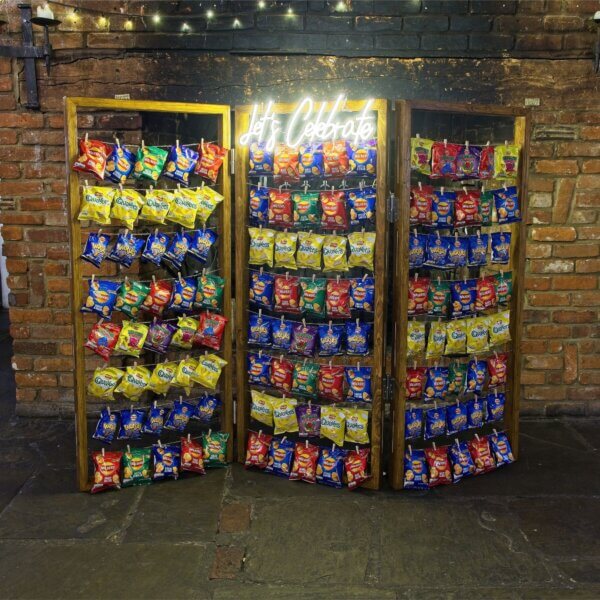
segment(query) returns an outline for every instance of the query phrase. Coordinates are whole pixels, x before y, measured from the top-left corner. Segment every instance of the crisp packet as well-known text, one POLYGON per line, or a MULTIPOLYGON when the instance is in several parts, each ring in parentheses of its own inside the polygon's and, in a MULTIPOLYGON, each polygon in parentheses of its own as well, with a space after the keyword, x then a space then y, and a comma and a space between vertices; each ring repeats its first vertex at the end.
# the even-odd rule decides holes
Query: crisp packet
POLYGON ((97 398, 111 400, 114 398, 114 391, 121 378, 123 377, 124 373, 123 371, 114 367, 106 367, 104 368, 96 368, 87 388, 89 394, 97 398))
POLYGON ((213 183, 216 183, 220 169, 229 150, 214 143, 206 143, 202 142, 198 147, 199 157, 194 170, 195 174, 207 179, 213 183))
POLYGON ((432 147, 435 141, 418 136, 411 138, 411 169, 416 170, 426 175, 431 175, 431 159, 432 147))
POLYGON ((376 192, 374 187, 366 187, 365 188, 348 192, 348 204, 350 211, 350 225, 360 225, 373 220, 375 214, 376 204, 376 192))
POLYGON ((343 410, 346 416, 346 431, 344 439, 347 442, 358 444, 368 444, 369 442, 368 426, 369 418, 369 413, 367 410, 352 408, 345 408, 343 410))
POLYGON ((478 231, 477 235, 471 236, 468 237, 469 248, 468 251, 468 266, 483 266, 487 264, 487 255, 489 234, 480 234, 478 231))
POLYGON ((192 415, 193 415, 195 408, 191 403, 181 400, 177 401, 174 401, 173 406, 166 418, 164 426, 165 429, 181 432, 186 428, 192 415))
POLYGON ((435 190, 432 198, 431 217, 432 225, 437 228, 442 229, 453 228, 453 220, 454 204, 456 197, 456 193, 451 191, 435 190))
POLYGON ((350 295, 350 308, 370 312, 374 312, 375 290, 375 282, 373 277, 372 277, 366 275, 361 278, 351 280, 350 295))
POLYGON ((479 214, 480 190, 468 190, 464 187, 464 191, 458 192, 454 203, 454 228, 476 225, 480 223, 479 214))
POLYGON ((185 471, 197 473, 203 475, 206 473, 204 466, 203 455, 203 449, 201 444, 191 439, 191 437, 188 433, 188 437, 181 437, 181 471, 185 471))
POLYGON ((449 366, 448 389, 448 394, 463 394, 466 388, 466 382, 467 364, 455 361, 452 361, 449 366))
POLYGON ((299 430, 299 437, 311 437, 320 436, 320 415, 321 407, 318 405, 313 405, 309 402, 308 404, 301 404, 296 406, 296 414, 299 430))
POLYGON ((158 147, 150 146, 145 146, 142 140, 142 145, 138 150, 136 156, 136 160, 134 168, 134 177, 137 179, 146 179, 155 182, 158 180, 168 155, 168 152, 158 147))
POLYGON ((93 277, 89 280, 88 287, 88 295, 84 305, 81 309, 81 312, 88 312, 95 313, 106 319, 110 319, 112 311, 115 306, 117 298, 117 293, 121 284, 118 282, 106 280, 98 280, 93 277))
POLYGON ((78 220, 83 221, 94 221, 102 225, 111 225, 110 215, 110 211, 115 192, 114 188, 102 187, 92 187, 84 186, 80 212, 79 211, 78 220))
POLYGON ((372 335, 373 323, 360 322, 358 318, 355 322, 346 322, 346 350, 348 355, 367 355, 370 350, 370 340, 372 335))
POLYGON ((506 399, 505 393, 494 390, 493 394, 488 394, 486 401, 486 407, 487 421, 490 422, 503 420, 504 416, 506 399))
POLYGON ((120 286, 115 305, 115 309, 123 313, 128 317, 134 319, 138 316, 141 307, 150 290, 150 286, 134 281, 130 281, 126 278, 124 282, 120 286))
POLYGON ((92 437, 95 439, 103 442, 109 444, 113 441, 118 427, 118 413, 111 412, 109 407, 101 409, 101 410, 99 419, 92 437))
POLYGON ((446 407, 447 435, 453 435, 468 428, 467 407, 466 403, 457 400, 455 404, 452 404, 446 407))
POLYGON ((155 223, 164 224, 174 199, 174 194, 170 191, 151 188, 145 191, 145 201, 140 212, 140 218, 155 223))
POLYGON ((316 270, 321 270, 321 253, 325 236, 302 231, 298 233, 298 248, 296 258, 298 268, 306 268, 316 270))
POLYGON ((298 151, 292 147, 285 144, 286 143, 278 142, 275 147, 273 169, 274 179, 276 184, 289 183, 293 183, 299 181, 299 158, 298 151))
POLYGON ((94 324, 88 336, 85 346, 93 351, 106 361, 108 361, 112 353, 117 342, 118 337, 122 326, 111 323, 104 323, 102 318, 98 323, 94 324))
POLYGON ((163 446, 159 440, 157 444, 152 446, 152 453, 154 469, 153 476, 153 480, 159 480, 168 478, 177 479, 179 475, 180 465, 180 445, 172 444, 163 446))
POLYGON ((428 226, 432 225, 432 213, 433 191, 433 186, 424 185, 411 187, 410 196, 409 222, 411 226, 418 225, 428 226))
POLYGON ((479 174, 479 165, 481 152, 481 148, 469 145, 467 141, 465 145, 461 146, 456 158, 456 177, 460 179, 474 178, 478 178, 479 174))
POLYGON ((224 359, 214 354, 206 354, 198 358, 198 365, 191 377, 191 378, 202 386, 211 389, 216 389, 218 381, 224 366, 228 364, 224 359))
POLYGON ((344 460, 346 454, 343 449, 336 448, 334 443, 333 448, 322 448, 316 467, 316 479, 317 483, 337 488, 343 488, 344 460))
POLYGON ((244 464, 245 469, 253 467, 260 469, 266 469, 268 462, 268 452, 272 439, 271 435, 265 434, 261 431, 257 432, 252 431, 248 431, 248 435, 246 447, 246 452, 244 464))
POLYGON ((144 345, 149 329, 146 325, 125 320, 124 319, 115 349, 119 353, 135 357, 139 357, 144 345))
POLYGON ((487 370, 487 364, 485 360, 471 359, 468 364, 467 369, 467 375, 466 386, 467 392, 479 393, 482 391, 486 376, 487 370))
POLYGON ((325 230, 347 230, 349 225, 348 216, 346 210, 345 196, 344 192, 340 190, 336 191, 324 191, 320 193, 321 213, 321 227, 325 230))
POLYGON ((78 157, 72 166, 73 170, 86 173, 90 173, 100 180, 104 179, 107 161, 110 151, 110 147, 103 142, 96 140, 90 140, 86 134, 85 139, 80 139, 78 143, 79 153, 78 157))
POLYGON ((280 320, 273 319, 271 323, 272 347, 279 350, 289 351, 291 347, 292 336, 292 332, 294 324, 292 321, 288 321, 282 316, 280 320))
POLYGON ((322 249, 323 261, 323 271, 334 271, 343 272, 348 270, 348 264, 346 256, 347 248, 347 241, 346 237, 334 235, 327 235, 325 238, 322 249))
POLYGON ((276 275, 274 279, 274 310, 278 312, 285 312, 297 314, 300 313, 300 289, 299 278, 294 276, 290 276, 286 273, 285 275, 276 275))
POLYGON ((177 330, 175 331, 171 340, 171 345, 178 348, 187 349, 192 349, 192 340, 198 328, 199 324, 198 320, 192 317, 184 316, 177 318, 177 330))
POLYGON ((516 222, 521 220, 521 212, 519 206, 519 201, 517 189, 515 186, 510 186, 504 189, 493 190, 496 210, 498 218, 498 223, 501 224, 516 222))
POLYGON ((448 255, 452 238, 446 236, 442 237, 438 234, 429 234, 427 237, 427 245, 425 265, 431 267, 439 269, 444 269, 448 264, 448 255))
POLYGON ((248 320, 248 344, 252 344, 264 346, 270 346, 272 339, 271 335, 272 327, 272 319, 261 316, 263 315, 250 314, 248 320))
POLYGON ((173 336, 176 330, 176 327, 170 323, 163 321, 158 321, 156 317, 155 317, 149 328, 144 345, 144 349, 161 354, 165 354, 167 351, 173 336))
POLYGON ((247 362, 248 381, 252 384, 265 385, 263 386, 269 385, 271 378, 271 357, 267 355, 263 355, 261 351, 260 353, 248 353, 247 362))
POLYGON ((376 140, 371 140, 361 141, 354 143, 346 141, 346 149, 349 160, 349 165, 348 176, 375 176, 377 167, 377 145, 376 140))
POLYGON ((293 269, 297 269, 295 255, 297 243, 297 233, 290 233, 286 232, 276 232, 274 243, 274 259, 275 267, 282 268, 293 269))
POLYGON ((345 429, 346 413, 340 409, 334 406, 321 406, 321 417, 320 434, 321 438, 327 438, 331 440, 338 446, 343 446, 345 429))
POLYGON ((292 468, 289 478, 291 480, 304 481, 308 483, 315 483, 316 479, 316 465, 319 454, 319 447, 311 444, 310 445, 307 439, 304 443, 300 442, 296 442, 294 449, 294 458, 292 468))
POLYGON ((327 316, 330 318, 342 319, 351 317, 350 300, 350 288, 351 284, 350 280, 328 280, 326 288, 326 306, 327 316))
POLYGON ((429 283, 427 297, 427 314, 431 316, 440 317, 447 317, 449 311, 450 297, 450 283, 439 279, 435 280, 432 278, 429 283))
POLYGON ((420 438, 422 434, 423 418, 423 409, 414 407, 405 410, 405 439, 415 439, 420 438))
POLYGON ((144 239, 140 237, 136 237, 130 233, 122 233, 118 235, 116 244, 107 258, 109 260, 120 264, 127 268, 131 267, 135 258, 145 245, 144 239))
POLYGON ((90 233, 87 238, 83 253, 81 254, 81 258, 97 267, 99 267, 108 254, 108 245, 110 241, 110 236, 107 234, 102 234, 100 229, 97 233, 90 233))
POLYGON ((458 320, 447 322, 446 337, 446 347, 444 353, 446 355, 466 354, 466 338, 467 334, 465 320, 458 320))
POLYGON ((274 262, 274 247, 275 231, 270 229, 257 228, 249 226, 248 231, 250 238, 249 253, 248 260, 249 264, 273 266, 274 262))
POLYGON ((455 318, 472 315, 475 311, 476 289, 476 280, 464 280, 462 281, 456 281, 451 284, 452 317, 455 318))
POLYGON ((449 367, 429 367, 427 374, 427 378, 424 391, 424 400, 443 399, 447 393, 448 385, 449 367))
POLYGON ((299 282, 301 293, 299 304, 300 310, 306 313, 321 316, 324 314, 325 310, 326 285, 327 283, 326 279, 317 279, 313 276, 312 278, 300 278, 299 282))
POLYGON ((342 140, 323 142, 324 168, 324 175, 326 179, 340 179, 344 178, 348 171, 349 167, 349 160, 345 141, 342 140))
POLYGON ((295 443, 291 440, 285 438, 279 438, 273 437, 271 443, 268 456, 267 465, 264 471, 277 476, 288 478, 290 474, 293 460, 295 443))
POLYGON ((426 367, 415 367, 407 367, 406 371, 405 390, 407 399, 412 400, 419 399, 422 397, 427 371, 426 367))
POLYGON ((467 408, 467 423, 469 428, 478 428, 482 426, 485 420, 484 413, 484 407, 482 401, 475 394, 474 397, 466 402, 467 408))
POLYGON ((147 385, 147 389, 157 394, 166 395, 169 390, 177 372, 178 364, 177 362, 166 362, 157 364, 152 372, 150 379, 147 385))
POLYGON ((115 389, 115 393, 120 393, 130 400, 139 400, 141 396, 148 386, 150 380, 151 374, 150 370, 143 366, 133 365, 135 366, 129 366, 125 369, 125 373, 121 380, 115 389))
POLYGON ((296 415, 296 410, 297 400, 283 397, 285 398, 277 398, 272 400, 273 410, 274 432, 275 435, 288 432, 289 433, 293 433, 298 431, 298 425, 296 415))
POLYGON ((113 199, 110 215, 111 219, 115 219, 123 222, 129 230, 133 229, 139 213, 144 201, 140 193, 134 190, 120 187, 120 189, 116 190, 113 199))
POLYGON ((520 150, 519 146, 510 144, 504 144, 495 146, 494 153, 494 164, 495 178, 500 179, 513 179, 517 177, 519 164, 519 154, 520 150))
POLYGON ((447 452, 448 452, 448 447, 436 447, 434 444, 434 447, 425 449, 425 454, 429 470, 429 487, 435 487, 441 485, 445 485, 452 484, 452 479, 450 463, 447 452))
POLYGON ((170 241, 169 235, 156 231, 150 234, 147 239, 141 256, 143 260, 150 262, 160 267, 164 255, 170 241))
POLYGON ((191 235, 188 233, 180 232, 176 232, 172 237, 163 258, 164 262, 171 266, 174 271, 180 271, 191 244, 191 235))
POLYGON ((446 435, 446 407, 439 407, 435 406, 425 410, 425 418, 424 439, 427 440, 436 437, 446 435))
POLYGON ((430 324, 428 340, 426 350, 426 359, 441 357, 444 353, 446 338, 446 322, 434 322, 430 324))
POLYGON ((297 354, 309 357, 314 355, 318 331, 318 326, 314 325, 305 325, 302 323, 293 325, 292 330, 292 336, 290 349, 290 353, 297 354))
POLYGON ((508 365, 508 354, 504 353, 500 354, 496 353, 494 356, 487 359, 487 363, 489 378, 489 387, 492 388, 505 385, 507 381, 508 365))
POLYGON ((177 312, 191 312, 196 297, 197 285, 197 281, 195 277, 190 277, 182 278, 179 273, 178 278, 174 279, 172 294, 169 304, 167 308, 177 312))
POLYGON ((492 191, 484 191, 482 187, 482 190, 479 203, 479 224, 483 226, 488 226, 492 225, 492 221, 494 196, 492 191))
POLYGON ((256 271, 252 271, 250 274, 249 289, 249 300, 263 307, 271 308, 273 304, 273 298, 274 276, 268 273, 263 273, 256 271))
POLYGON ((498 301, 498 304, 509 304, 512 298, 512 272, 505 273, 501 272, 495 275, 496 285, 496 293, 498 301))
POLYGON ((273 153, 267 150, 266 142, 253 142, 249 148, 249 176, 255 176, 270 175, 273 171, 273 153))
POLYGON ((203 229, 195 232, 191 238, 191 239, 188 251, 190 255, 204 264, 207 263, 212 249, 218 240, 218 234, 214 231, 210 229, 203 229))
POLYGON ((308 142, 300 145, 298 149, 299 157, 298 171, 301 179, 320 178, 324 176, 323 155, 323 144, 320 142, 308 142))
POLYGON ((348 260, 349 267, 362 267, 371 271, 374 269, 374 260, 376 236, 376 232, 354 232, 348 235, 348 239, 350 250, 350 254, 348 260))
POLYGON ((422 267, 425 263, 427 243, 427 234, 419 234, 415 232, 414 234, 409 236, 409 268, 413 269, 422 267))
POLYGON ((319 398, 333 401, 334 402, 342 402, 344 399, 344 392, 343 388, 344 382, 344 366, 322 365, 318 373, 317 388, 319 398))
POLYGON ((491 346, 498 346, 510 342, 511 338, 510 331, 510 311, 503 311, 495 314, 489 315, 489 341, 491 346))
POLYGON ((426 325, 425 322, 409 321, 408 323, 407 338, 407 343, 408 355, 412 356, 424 353, 426 340, 425 333, 425 329, 426 325))
POLYGON ((194 304, 200 308, 205 308, 218 311, 222 308, 225 280, 219 276, 213 275, 203 275, 198 278, 194 304))
POLYGON ((195 345, 199 345, 216 350, 220 350, 228 319, 222 315, 205 311, 200 316, 198 329, 194 337, 193 342, 195 345))
POLYGON ((352 402, 372 402, 371 367, 345 367, 346 395, 346 400, 352 402))
POLYGON ((491 234, 491 263, 500 264, 508 264, 510 259, 511 236, 511 232, 496 232, 491 234))
POLYGON ((480 312, 496 306, 497 304, 496 289, 496 280, 494 276, 486 276, 478 279, 477 278, 476 287, 475 312, 480 312))
POLYGON ((466 324, 467 334, 467 354, 474 354, 488 351, 489 349, 488 334, 489 336, 489 319, 484 316, 468 319, 466 324))
POLYGON ((169 211, 166 216, 167 220, 175 223, 189 229, 194 227, 199 208, 200 196, 197 189, 188 189, 180 188, 174 192, 169 211))
POLYGON ((274 190, 272 188, 269 192, 268 224, 272 226, 291 227, 293 220, 293 210, 291 196, 290 192, 274 190))
POLYGON ((142 409, 124 409, 120 411, 120 426, 118 434, 118 439, 136 440, 141 438, 142 432, 142 427, 145 416, 145 411, 142 409))
POLYGON ((251 418, 268 426, 273 427, 273 401, 276 398, 255 390, 250 390, 251 396, 251 401, 250 414, 251 418))
POLYGON ((434 142, 432 146, 431 173, 432 178, 450 177, 453 178, 456 176, 456 159, 461 148, 460 144, 448 143, 445 139, 443 142, 434 142))
POLYGON ((156 400, 149 409, 143 424, 142 429, 143 433, 157 436, 161 434, 164 424, 165 409, 157 406, 156 400))
POLYGON ((317 392, 317 379, 319 371, 319 365, 317 364, 304 362, 295 364, 293 374, 292 393, 305 395, 316 396, 317 392))
POLYGON ((319 194, 316 192, 308 192, 304 193, 298 192, 293 192, 291 196, 293 205, 293 225, 296 227, 308 227, 317 225, 320 221, 318 210, 319 200, 319 194))
POLYGON ((345 474, 349 491, 353 490, 360 486, 371 477, 368 473, 368 459, 370 452, 370 448, 360 448, 356 447, 355 450, 351 450, 347 452, 344 461, 345 474))
POLYGON ((180 146, 178 142, 176 145, 171 147, 168 153, 163 176, 183 185, 189 185, 189 181, 190 175, 196 166, 199 156, 197 152, 191 148, 186 146, 180 146))
POLYGON ((152 480, 150 476, 150 468, 151 448, 135 448, 125 451, 122 457, 123 475, 122 486, 126 487, 150 484, 152 480))
POLYGON ((251 185, 249 191, 249 223, 254 226, 267 225, 268 223, 269 196, 268 189, 264 187, 251 185))
POLYGON ((197 360, 188 356, 179 362, 175 376, 172 382, 172 387, 179 387, 184 389, 187 395, 189 395, 193 386, 191 378, 195 371, 198 365, 197 360))
POLYGON ((445 238, 449 246, 446 265, 449 268, 458 268, 467 266, 468 250, 468 238, 461 238, 456 235, 453 237, 449 237, 445 238))
POLYGON ((456 442, 449 447, 449 455, 452 466, 454 483, 458 483, 462 478, 474 475, 475 473, 475 466, 472 459, 466 442, 459 442, 457 438, 456 442))
POLYGON ((170 281, 157 281, 153 280, 150 285, 150 291, 148 295, 144 300, 142 306, 144 310, 158 317, 162 316, 165 309, 171 298, 172 288, 170 281))
POLYGON ((475 475, 477 475, 494 470, 496 467, 495 462, 490 447, 488 439, 486 436, 480 437, 476 434, 475 438, 466 442, 472 459, 475 466, 475 475))
POLYGON ((506 433, 502 432, 494 432, 494 434, 490 435, 488 439, 489 439, 490 446, 496 462, 496 467, 500 467, 515 461, 511 446, 506 433))
POLYGON ((415 489, 424 490, 429 489, 427 467, 426 462, 425 451, 421 449, 412 449, 409 445, 409 449, 405 452, 404 461, 404 480, 403 485, 404 489, 415 489))
POLYGON ((121 485, 119 472, 122 454, 121 452, 106 452, 102 448, 102 452, 92 452, 92 459, 94 466, 93 484, 89 492, 94 493, 111 489, 120 489, 121 485))
POLYGON ((419 277, 415 273, 415 277, 408 280, 408 294, 407 313, 410 317, 419 314, 426 314, 428 305, 427 299, 430 280, 428 277, 419 277))
POLYGON ((479 168, 479 172, 478 174, 480 179, 489 179, 494 177, 494 147, 489 145, 489 141, 488 144, 481 149, 479 168))

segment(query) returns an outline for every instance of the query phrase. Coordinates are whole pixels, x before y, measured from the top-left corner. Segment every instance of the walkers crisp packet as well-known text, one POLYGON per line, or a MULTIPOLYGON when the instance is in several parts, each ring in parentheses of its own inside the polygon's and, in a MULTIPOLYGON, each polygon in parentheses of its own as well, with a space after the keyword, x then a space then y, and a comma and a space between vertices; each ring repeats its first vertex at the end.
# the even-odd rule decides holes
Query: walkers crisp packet
POLYGON ((188 229, 192 229, 194 227, 199 208, 200 197, 197 189, 188 189, 182 188, 177 190, 173 193, 173 197, 169 211, 166 216, 167 220, 180 225, 188 229))
POLYGON ((308 483, 315 483, 316 479, 316 465, 319 454, 319 447, 311 444, 306 439, 306 442, 296 442, 294 450, 294 456, 292 468, 289 479, 292 480, 304 481, 308 483))
POLYGON ((331 449, 327 448, 322 448, 316 467, 316 479, 317 483, 337 488, 343 488, 344 459, 346 454, 343 449, 337 448, 335 446, 331 449))
POLYGON ((214 183, 216 183, 220 169, 229 150, 213 143, 201 143, 198 147, 199 158, 196 164, 194 173, 214 183))
POLYGON ((92 460, 94 464, 94 471, 93 482, 90 492, 95 493, 111 489, 120 489, 121 483, 119 472, 122 454, 121 452, 106 452, 102 448, 102 452, 92 452, 92 460))
POLYGON ((301 293, 299 304, 300 310, 308 314, 313 314, 321 317, 325 311, 326 287, 327 283, 326 279, 316 279, 313 275, 313 278, 300 278, 299 282, 301 293))
POLYGON ((115 393, 120 393, 130 400, 139 400, 141 396, 146 389, 149 383, 151 375, 150 370, 143 366, 136 366, 127 367, 124 375, 115 390, 115 393))
POLYGON ((90 173, 100 180, 104 179, 108 156, 110 152, 110 147, 103 142, 96 140, 90 140, 86 134, 85 139, 80 139, 78 143, 79 151, 79 155, 73 165, 73 170, 85 173, 90 173))
POLYGON ((274 248, 275 230, 249 227, 248 232, 250 237, 249 256, 248 260, 249 264, 273 266, 274 262, 274 248))
POLYGON ((89 280, 88 287, 88 295, 84 305, 81 309, 81 312, 90 312, 95 313, 105 319, 110 319, 111 315, 116 303, 117 297, 117 293, 121 285, 120 282, 105 280, 98 280, 93 277, 89 280))
POLYGON ((149 188, 145 193, 145 202, 141 209, 140 218, 155 223, 163 224, 174 200, 174 195, 171 191, 149 188))
POLYGON ((448 447, 445 446, 441 447, 433 447, 425 449, 425 454, 429 470, 429 487, 435 487, 441 485, 445 485, 452 484, 452 478, 450 464, 448 457, 448 447))
POLYGON ((114 367, 107 367, 105 368, 96 368, 93 375, 88 385, 87 390, 90 395, 97 398, 110 400, 114 399, 114 391, 125 372, 114 367))
POLYGON ((84 186, 83 191, 83 195, 80 212, 78 216, 78 220, 83 221, 94 221, 102 225, 111 225, 110 214, 111 207, 115 192, 115 188, 91 186, 93 187, 84 186))
POLYGON ((298 236, 296 233, 282 232, 277 232, 275 236, 274 245, 274 259, 275 267, 295 270, 297 268, 295 256, 298 236))
POLYGON ((164 173, 165 177, 183 185, 189 185, 189 181, 190 175, 194 170, 199 157, 198 153, 190 147, 182 146, 178 143, 170 148, 166 161, 164 173))
POLYGON ((295 443, 291 440, 285 438, 278 438, 274 437, 271 442, 268 458, 267 466, 264 471, 277 476, 288 478, 290 474, 294 457, 294 451, 295 443))
POLYGON ((297 192, 292 193, 293 211, 293 223, 295 227, 303 227, 316 226, 320 221, 318 212, 319 196, 318 192, 307 192, 305 193, 297 192))
POLYGON ((156 182, 161 174, 164 165, 167 159, 168 151, 162 149, 158 147, 150 146, 145 146, 142 140, 142 146, 137 150, 136 160, 134 168, 134 177, 137 179, 145 179, 156 182))
POLYGON ((244 467, 247 468, 255 467, 259 469, 266 469, 268 462, 268 451, 272 440, 272 436, 264 433, 262 431, 258 432, 250 431, 248 433, 246 448, 246 454, 244 463, 244 467))
POLYGON ((409 449, 405 452, 404 461, 404 489, 417 489, 422 490, 429 489, 428 480, 427 466, 426 462, 425 451, 421 449, 412 449, 409 445, 409 449))

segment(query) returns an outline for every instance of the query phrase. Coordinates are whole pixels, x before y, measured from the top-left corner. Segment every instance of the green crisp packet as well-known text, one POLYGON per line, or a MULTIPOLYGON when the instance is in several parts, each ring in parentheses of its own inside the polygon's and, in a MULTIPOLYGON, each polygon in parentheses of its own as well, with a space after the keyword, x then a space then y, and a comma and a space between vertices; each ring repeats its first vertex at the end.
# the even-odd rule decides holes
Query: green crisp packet
POLYGON ((140 308, 150 291, 149 286, 143 284, 135 281, 130 281, 126 280, 120 287, 118 293, 116 301, 115 308, 134 320, 139 312, 140 308))
POLYGON ((162 171, 168 155, 168 151, 154 146, 147 146, 143 145, 137 150, 136 160, 134 168, 134 177, 137 179, 147 179, 156 182, 162 171))
POLYGON ((295 226, 308 226, 318 224, 320 220, 318 212, 319 198, 319 192, 310 192, 304 193, 296 192, 292 194, 293 208, 293 221, 295 226))
POLYGON ((495 275, 496 281, 496 293, 499 304, 506 304, 510 303, 512 296, 513 283, 512 280, 512 272, 505 273, 499 273, 495 275))
POLYGON ((204 466, 208 468, 223 467, 227 467, 227 462, 226 458, 227 454, 227 445, 229 437, 229 433, 217 432, 210 431, 202 436, 202 442, 204 466))
POLYGON ((206 308, 214 310, 219 310, 222 308, 223 292, 225 282, 223 278, 213 275, 203 275, 198 278, 198 282, 195 301, 196 305, 201 308, 206 308))
POLYGON ((126 487, 151 484, 150 467, 151 448, 137 448, 135 449, 129 449, 123 453, 122 460, 123 472, 122 487, 126 487))
POLYGON ((316 395, 317 389, 317 381, 320 365, 312 363, 295 364, 293 375, 292 392, 312 395, 316 395))
POLYGON ((324 314, 326 306, 326 279, 300 278, 299 283, 300 283, 301 293, 299 304, 300 309, 308 313, 320 316, 324 314))

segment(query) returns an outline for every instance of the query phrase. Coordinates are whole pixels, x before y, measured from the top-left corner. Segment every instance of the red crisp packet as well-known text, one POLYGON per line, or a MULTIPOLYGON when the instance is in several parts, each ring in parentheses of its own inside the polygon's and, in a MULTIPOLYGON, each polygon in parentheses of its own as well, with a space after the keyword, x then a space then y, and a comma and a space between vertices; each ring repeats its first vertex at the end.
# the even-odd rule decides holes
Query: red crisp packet
POLYGON ((276 275, 274 281, 274 310, 278 312, 300 313, 300 289, 298 277, 291 276, 287 275, 276 275))
POLYGON ((417 367, 413 368, 407 368, 406 373, 405 390, 406 388, 406 398, 413 400, 422 398, 423 394, 423 388, 427 371, 427 367, 417 367))
POLYGON ((475 311, 482 311, 497 306, 496 285, 495 286, 496 280, 494 276, 488 276, 477 279, 476 290, 475 311))
POLYGON ((481 149, 480 161, 479 166, 479 179, 488 179, 494 177, 494 147, 488 144, 481 149))
POLYGON ((194 335, 192 345, 199 345, 211 348, 215 350, 220 350, 223 336, 228 319, 221 315, 207 311, 200 315, 198 329, 194 335))
POLYGON ((343 385, 344 377, 344 366, 321 366, 318 373, 317 388, 319 398, 331 400, 335 402, 342 402, 344 399, 343 385))
POLYGON ((432 220, 431 213, 432 209, 433 187, 431 186, 423 185, 411 188, 410 199, 410 225, 432 225, 432 220))
POLYGON ((493 357, 488 358, 487 363, 489 378, 489 387, 492 388, 505 385, 507 381, 508 363, 508 354, 504 353, 501 354, 497 354, 493 357))
POLYGON ((188 435, 188 437, 181 437, 181 470, 195 472, 200 474, 204 474, 206 473, 204 465, 202 444, 195 441, 188 435))
POLYGON ((320 199, 322 211, 321 222, 322 228, 326 230, 347 230, 349 226, 345 200, 345 195, 343 191, 325 191, 320 193, 320 199))
POLYGON ((274 155, 274 179, 277 184, 284 183, 291 183, 299 181, 299 155, 297 150, 283 143, 277 143, 274 155))
POLYGON ((271 382, 272 386, 285 392, 290 392, 292 387, 293 379, 294 364, 282 357, 278 359, 274 357, 271 361, 271 382))
POLYGON ((435 487, 439 485, 443 485, 452 484, 451 466, 448 458, 447 447, 434 447, 425 449, 426 458, 429 469, 429 487, 435 487))
POLYGON ((427 313, 428 307, 427 299, 430 281, 428 277, 409 278, 408 299, 408 315, 415 315, 427 313))
POLYGON ((121 330, 121 326, 110 322, 104 322, 101 320, 93 326, 89 334, 85 347, 92 350, 106 361, 108 361, 113 351, 118 339, 119 334, 121 330))
POLYGON ((331 179, 344 178, 349 169, 349 160, 346 147, 346 143, 342 140, 337 141, 323 142, 324 173, 326 178, 331 179))
POLYGON ((361 485, 371 477, 367 474, 368 464, 368 458, 370 450, 367 448, 357 448, 348 452, 344 460, 345 472, 347 481, 348 489, 353 490, 361 485))
POLYGON ((73 166, 73 170, 77 171, 90 173, 100 180, 104 179, 105 170, 108 156, 112 149, 106 144, 97 140, 89 140, 86 134, 85 139, 79 140, 79 155, 73 166))
POLYGON ((166 281, 152 281, 149 294, 144 300, 142 306, 144 310, 158 317, 162 316, 165 309, 170 300, 172 291, 172 286, 170 282, 166 281))
POLYGON ((105 451, 104 449, 100 452, 93 452, 92 457, 94 468, 94 482, 91 488, 91 494, 110 489, 120 489, 121 485, 120 474, 120 466, 122 453, 114 451, 105 451))
POLYGON ((456 159, 460 149, 460 145, 449 143, 445 142, 434 142, 432 149, 432 170, 431 177, 434 178, 449 177, 453 178, 456 174, 456 159))
POLYGON ((196 174, 215 183, 217 180, 219 172, 225 157, 227 155, 228 149, 221 147, 216 144, 208 143, 201 143, 198 147, 199 158, 195 168, 195 174, 196 174))
POLYGON ((289 479, 292 480, 300 480, 312 483, 316 483, 316 465, 319 454, 319 447, 311 444, 307 440, 305 443, 297 442, 295 446, 293 464, 289 479))
POLYGON ((454 207, 455 214, 454 219, 454 227, 472 226, 480 223, 479 205, 480 201, 480 190, 468 190, 470 191, 457 192, 454 207))
POLYGON ((268 220, 269 225, 276 226, 283 226, 288 227, 292 225, 293 219, 293 205, 290 192, 285 191, 269 190, 269 197, 268 220))
POLYGON ((490 448, 487 436, 479 437, 476 433, 475 438, 467 442, 468 448, 475 466, 475 475, 477 475, 494 470, 496 467, 490 448))
POLYGON ((338 280, 336 281, 328 281, 326 288, 326 304, 327 314, 329 318, 351 318, 350 299, 351 280, 338 280))
POLYGON ((268 462, 268 457, 272 436, 262 433, 262 431, 257 432, 249 431, 247 441, 246 456, 244 464, 245 468, 255 467, 261 469, 266 469, 268 462))

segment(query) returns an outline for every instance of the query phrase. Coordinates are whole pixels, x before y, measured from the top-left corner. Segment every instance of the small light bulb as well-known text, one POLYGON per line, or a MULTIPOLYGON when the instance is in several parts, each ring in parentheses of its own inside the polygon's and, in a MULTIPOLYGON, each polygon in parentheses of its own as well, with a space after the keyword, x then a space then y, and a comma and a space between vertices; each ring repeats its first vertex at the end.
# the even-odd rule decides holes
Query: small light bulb
POLYGON ((124 29, 128 31, 131 31, 133 28, 133 23, 129 18, 124 24, 124 29))
POLYGON ((233 27, 235 28, 239 28, 241 26, 241 22, 236 17, 233 22, 233 27))
POLYGON ((160 23, 161 19, 160 15, 158 13, 154 15, 152 19, 155 24, 156 24, 160 23))
POLYGON ((189 25, 185 22, 184 22, 181 27, 181 30, 185 32, 189 31, 190 29, 189 25))
POLYGON ((287 10, 287 15, 289 16, 293 16, 294 14, 293 8, 290 5, 287 10))
POLYGON ((336 11, 341 12, 345 12, 347 8, 346 4, 343 0, 339 0, 336 6, 336 11))
POLYGON ((69 20, 71 20, 74 24, 77 20, 78 18, 75 8, 68 16, 69 20))
POLYGON ((206 11, 206 15, 207 19, 212 19, 214 16, 214 11, 211 9, 210 9, 206 11))
POLYGON ((107 25, 108 21, 106 17, 104 16, 100 16, 98 20, 98 27, 101 28, 105 28, 107 25))
POLYGON ((259 0, 258 3, 258 8, 260 9, 264 9, 266 5, 266 4, 265 0, 259 0))

